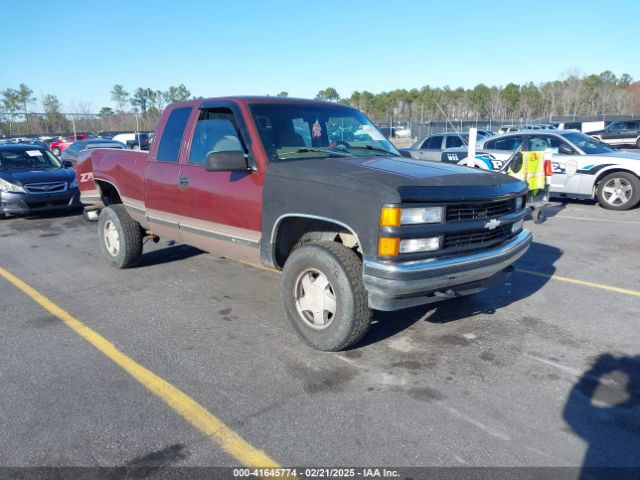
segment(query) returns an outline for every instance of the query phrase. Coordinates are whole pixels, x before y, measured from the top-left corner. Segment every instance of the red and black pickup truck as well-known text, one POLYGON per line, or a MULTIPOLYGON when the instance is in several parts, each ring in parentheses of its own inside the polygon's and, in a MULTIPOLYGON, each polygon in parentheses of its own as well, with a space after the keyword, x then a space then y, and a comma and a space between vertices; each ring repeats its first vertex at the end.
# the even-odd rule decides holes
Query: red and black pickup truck
POLYGON ((403 158, 363 113, 351 107, 335 103, 266 97, 234 97, 191 101, 169 105, 162 114, 150 152, 93 150, 79 156, 77 174, 86 214, 99 220, 99 241, 105 257, 118 268, 132 267, 140 261, 144 237, 161 237, 183 242, 213 253, 282 269, 281 295, 286 317, 297 334, 313 348, 336 351, 360 341, 370 325, 372 309, 394 310, 478 292, 506 277, 512 264, 527 251, 532 234, 524 228, 526 184, 506 175, 458 166, 403 158))

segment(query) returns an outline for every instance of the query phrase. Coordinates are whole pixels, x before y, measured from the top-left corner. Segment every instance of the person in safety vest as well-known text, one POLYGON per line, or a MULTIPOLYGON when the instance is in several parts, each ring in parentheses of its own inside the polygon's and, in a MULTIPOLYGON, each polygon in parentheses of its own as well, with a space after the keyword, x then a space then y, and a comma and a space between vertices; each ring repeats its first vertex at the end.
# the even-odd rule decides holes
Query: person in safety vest
POLYGON ((545 188, 546 184, 547 168, 545 168, 545 162, 543 156, 543 152, 537 151, 531 151, 527 152, 523 151, 511 164, 508 170, 508 174, 523 181, 528 184, 530 192, 535 195, 536 191, 545 188))

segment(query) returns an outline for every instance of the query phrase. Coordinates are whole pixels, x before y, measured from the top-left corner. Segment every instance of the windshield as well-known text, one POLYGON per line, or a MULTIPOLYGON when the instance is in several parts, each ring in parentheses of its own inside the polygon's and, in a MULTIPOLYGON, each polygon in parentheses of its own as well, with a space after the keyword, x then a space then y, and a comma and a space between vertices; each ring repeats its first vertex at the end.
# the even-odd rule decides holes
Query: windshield
POLYGON ((295 104, 253 104, 251 109, 263 143, 271 161, 336 157, 388 155, 400 156, 399 152, 361 112, 349 107, 338 105, 310 104, 295 104))
POLYGON ((37 149, 29 150, 3 150, 0 150, 0 170, 27 169, 61 168, 61 164, 53 154, 47 150, 41 150, 37 149))
POLYGON ((586 154, 601 154, 614 152, 615 150, 589 136, 582 133, 575 132, 573 133, 567 133, 562 135, 580 149, 586 154))

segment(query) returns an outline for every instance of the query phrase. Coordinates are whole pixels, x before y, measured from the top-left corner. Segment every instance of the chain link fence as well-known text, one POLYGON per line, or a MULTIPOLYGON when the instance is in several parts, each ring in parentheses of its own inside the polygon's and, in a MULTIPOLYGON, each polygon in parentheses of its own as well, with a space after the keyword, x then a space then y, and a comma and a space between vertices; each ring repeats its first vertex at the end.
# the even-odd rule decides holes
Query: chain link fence
POLYGON ((154 131, 160 114, 118 113, 103 114, 87 113, 66 113, 52 112, 23 114, 0 112, 0 138, 31 137, 66 135, 81 133, 119 132, 154 131))

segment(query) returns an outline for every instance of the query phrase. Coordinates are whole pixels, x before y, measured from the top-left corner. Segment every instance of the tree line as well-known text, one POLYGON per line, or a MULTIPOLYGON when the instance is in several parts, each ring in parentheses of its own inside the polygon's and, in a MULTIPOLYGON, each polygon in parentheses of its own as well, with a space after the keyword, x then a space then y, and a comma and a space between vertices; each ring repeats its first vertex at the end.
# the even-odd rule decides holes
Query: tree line
POLYGON ((81 104, 70 108, 71 112, 63 112, 61 103, 56 95, 46 93, 41 100, 41 110, 33 114, 37 99, 33 94, 33 90, 23 83, 16 88, 7 88, 0 91, 0 134, 60 133, 72 131, 74 123, 77 131, 153 129, 161 112, 168 103, 185 101, 193 98, 186 85, 171 86, 165 91, 140 87, 130 93, 120 84, 114 85, 109 96, 116 107, 103 106, 96 115, 88 104, 81 104))
POLYGON ((598 75, 592 74, 587 76, 569 75, 562 80, 550 81, 536 85, 530 82, 521 85, 509 83, 503 87, 486 85, 481 83, 470 89, 458 88, 453 89, 448 86, 435 88, 427 85, 419 89, 401 89, 375 94, 368 91, 355 91, 348 97, 340 97, 335 88, 331 87, 319 91, 316 98, 331 101, 337 101, 354 106, 375 120, 385 122, 391 118, 395 121, 407 121, 420 122, 450 120, 525 119, 548 118, 553 115, 587 115, 640 113, 640 83, 635 83, 630 75, 624 74, 618 77, 609 70, 598 75))
MULTIPOLYGON (((571 74, 560 80, 546 82, 536 85, 530 82, 523 84, 508 83, 504 86, 488 86, 481 83, 470 89, 459 88, 425 86, 408 90, 400 89, 375 94, 366 90, 353 92, 347 97, 341 97, 334 86, 318 91, 317 99, 344 103, 354 106, 379 123, 394 122, 464 121, 493 119, 498 120, 541 119, 556 115, 640 114, 640 83, 626 73, 618 77, 609 70, 599 74, 583 75, 571 74)), ((109 94, 114 106, 103 106, 96 115, 87 103, 76 108, 73 117, 77 131, 92 130, 153 129, 162 110, 169 103, 184 101, 194 98, 185 85, 171 86, 166 90, 139 87, 129 93, 122 84, 115 84, 109 94)), ((0 133, 21 134, 43 132, 69 132, 72 127, 71 117, 63 113, 59 99, 54 94, 45 94, 41 99, 41 112, 31 113, 36 102, 32 89, 21 83, 17 88, 0 89, 0 133)), ((287 97, 288 91, 280 91, 276 96, 287 97)))

